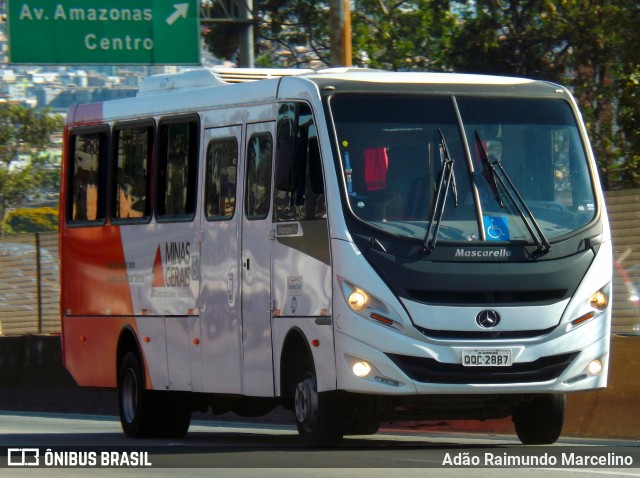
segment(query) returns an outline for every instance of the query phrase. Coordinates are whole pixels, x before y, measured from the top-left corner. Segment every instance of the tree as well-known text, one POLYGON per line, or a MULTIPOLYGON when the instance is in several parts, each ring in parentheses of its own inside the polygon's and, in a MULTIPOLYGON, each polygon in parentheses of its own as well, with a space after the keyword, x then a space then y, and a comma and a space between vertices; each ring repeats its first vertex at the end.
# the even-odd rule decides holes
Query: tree
POLYGON ((638 85, 640 78, 640 50, 635 46, 639 40, 640 6, 635 0, 614 0, 478 0, 474 2, 466 1, 461 3, 461 21, 452 40, 451 65, 458 71, 514 75, 559 82, 572 89, 582 110, 598 163, 603 185, 608 189, 640 185, 638 169, 640 165, 640 108, 638 99, 638 85))
POLYGON ((277 64, 288 67, 327 67, 330 63, 329 16, 329 3, 325 1, 289 0, 266 0, 257 2, 260 7, 261 16, 263 20, 257 29, 259 51, 257 55, 257 63, 264 66, 269 66, 277 64))
POLYGON ((600 0, 589 4, 591 10, 587 12, 584 3, 576 1, 576 20, 574 27, 575 44, 580 46, 575 53, 578 63, 586 74, 581 74, 575 83, 576 92, 583 101, 590 134, 599 157, 600 172, 605 187, 610 189, 638 187, 640 183, 640 53, 636 43, 640 40, 640 4, 634 0, 617 0, 613 2, 600 0))
MULTIPOLYGON (((303 0, 254 0, 255 15, 257 22, 254 26, 256 63, 260 66, 267 67, 273 66, 290 67, 317 65, 329 65, 328 3, 324 1, 310 2, 303 0)), ((219 58, 236 62, 239 51, 240 37, 242 25, 234 23, 215 23, 206 29, 203 33, 205 43, 211 52, 219 58)), ((224 17, 227 13, 218 1, 210 10, 210 16, 224 17)))
POLYGON ((50 115, 48 110, 37 111, 23 106, 5 103, 0 105, 0 235, 4 235, 5 229, 4 223, 5 215, 8 209, 20 203, 28 191, 38 187, 47 181, 55 181, 50 172, 51 158, 45 154, 45 150, 51 146, 51 135, 62 131, 63 121, 61 117, 50 115))
POLYGON ((572 45, 567 42, 566 29, 568 20, 563 10, 556 0, 479 0, 475 2, 461 2, 461 23, 457 25, 452 42, 450 61, 455 70, 477 73, 503 74, 539 78, 555 81, 562 81, 567 70, 567 61, 572 45))
POLYGON ((567 36, 574 47, 571 60, 574 72, 571 84, 581 105, 591 140, 598 157, 600 174, 605 188, 609 189, 619 182, 620 151, 615 144, 616 114, 615 108, 616 94, 615 79, 618 74, 617 45, 619 41, 612 29, 620 28, 615 18, 617 6, 596 0, 588 4, 575 1, 565 1, 565 6, 572 21, 567 30, 567 36))
POLYGON ((414 1, 398 0, 353 0, 354 8, 352 15, 354 65, 359 66, 398 71, 417 70, 448 70, 449 64, 447 56, 449 52, 451 34, 455 24, 455 16, 451 13, 448 0, 418 0, 414 1))
MULTIPOLYGON (((353 59, 354 65, 395 70, 442 69, 446 67, 444 61, 455 16, 450 13, 449 0, 351 0, 353 59)), ((329 1, 287 0, 254 0, 257 15, 256 38, 256 63, 261 66, 298 67, 324 68, 330 65, 329 1)), ((237 56, 239 27, 231 24, 216 24, 205 31, 205 42, 213 53, 220 58, 232 60, 237 56)))
MULTIPOLYGON (((571 88, 580 106, 596 156, 603 185, 608 189, 640 186, 640 47, 640 3, 636 0, 352 0, 353 65, 391 70, 430 70, 512 75, 557 82, 571 88)), ((301 0, 254 0, 258 18, 256 55, 261 66, 299 66, 319 68, 329 65, 328 1, 309 2, 301 0)), ((233 38, 220 29, 215 35, 220 42, 233 38)))
MULTIPOLYGON (((230 22, 228 23, 217 23, 207 27, 202 33, 205 44, 213 54, 222 59, 234 61, 239 51, 241 27, 237 24, 230 22)), ((215 18, 224 18, 228 13, 220 2, 213 2, 213 4, 208 6, 207 12, 210 17, 215 18)))

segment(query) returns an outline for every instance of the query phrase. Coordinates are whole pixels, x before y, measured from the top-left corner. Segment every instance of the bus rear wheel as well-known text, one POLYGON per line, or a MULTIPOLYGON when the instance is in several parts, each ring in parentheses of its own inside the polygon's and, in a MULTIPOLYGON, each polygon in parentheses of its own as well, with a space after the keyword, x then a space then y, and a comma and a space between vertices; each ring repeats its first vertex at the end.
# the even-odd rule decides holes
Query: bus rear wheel
POLYGON ((343 438, 342 424, 339 413, 339 407, 334 393, 330 392, 318 393, 317 388, 317 381, 314 373, 307 368, 301 375, 297 383, 294 394, 294 409, 297 427, 299 434, 306 443, 314 445, 321 444, 331 444, 339 441, 343 438))
POLYGON ((167 438, 178 438, 183 436, 187 433, 192 415, 184 405, 171 399, 166 393, 149 391, 145 389, 142 365, 138 355, 129 351, 124 357, 120 365, 118 389, 120 417, 121 426, 125 435, 134 438, 160 437, 167 438))
POLYGON ((556 442, 560 436, 564 422, 566 404, 566 400, 564 394, 550 394, 536 397, 531 400, 521 402, 516 408, 512 416, 517 436, 524 445, 537 445, 552 444, 556 442))
POLYGON ((124 357, 121 363, 119 371, 118 396, 119 400, 120 422, 125 435, 136 438, 141 438, 153 436, 154 432, 154 423, 149 398, 144 386, 144 378, 140 361, 135 353, 129 351, 124 357))

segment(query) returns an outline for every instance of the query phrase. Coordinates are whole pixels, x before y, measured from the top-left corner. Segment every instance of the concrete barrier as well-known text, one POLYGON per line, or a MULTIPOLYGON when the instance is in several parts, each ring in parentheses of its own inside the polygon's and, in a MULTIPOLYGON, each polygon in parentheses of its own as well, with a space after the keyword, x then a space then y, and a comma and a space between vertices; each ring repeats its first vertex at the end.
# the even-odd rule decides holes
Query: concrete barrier
MULTIPOLYGON (((118 413, 116 392, 111 390, 91 390, 78 387, 62 365, 60 336, 25 335, 12 337, 0 337, 0 409, 7 410, 88 413, 113 415, 118 413)), ((568 395, 567 415, 563 432, 563 436, 640 439, 640 380, 638 376, 640 369, 640 337, 612 336, 609 386, 603 390, 568 395)), ((510 419, 504 420, 419 422, 397 424, 400 428, 504 434, 514 434, 514 429, 510 419)), ((283 415, 276 412, 266 419, 272 421, 281 420, 283 415)))
POLYGON ((62 365, 61 338, 57 335, 19 335, 21 336, 0 337, 0 409, 5 410, 88 413, 101 414, 117 414, 117 397, 115 391, 105 390, 92 390, 78 387, 71 376, 62 365))

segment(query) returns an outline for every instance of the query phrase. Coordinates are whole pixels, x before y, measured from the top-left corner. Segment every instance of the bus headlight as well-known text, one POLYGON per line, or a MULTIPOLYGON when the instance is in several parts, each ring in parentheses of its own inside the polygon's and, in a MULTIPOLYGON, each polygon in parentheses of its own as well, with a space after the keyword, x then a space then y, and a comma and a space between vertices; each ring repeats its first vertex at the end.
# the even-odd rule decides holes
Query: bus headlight
POLYGON ((393 387, 400 387, 405 384, 396 379, 384 375, 376 368, 374 364, 366 360, 347 355, 343 355, 349 368, 354 376, 364 380, 393 387))
POLYGON ((339 283, 340 289, 345 300, 351 310, 360 316, 386 326, 394 328, 398 330, 402 330, 402 321, 395 311, 378 298, 361 288, 339 276, 337 278, 339 283))
POLYGON ((367 300, 366 299, 366 295, 360 290, 355 290, 348 296, 348 303, 352 310, 358 312, 363 309, 366 304, 367 300))
POLYGON ((599 359, 595 359, 588 364, 587 370, 591 375, 595 376, 599 375, 602 371, 603 367, 602 363, 599 359))
POLYGON ((602 288, 592 294, 589 298, 590 305, 595 308, 601 311, 605 309, 608 305, 609 301, 607 293, 602 288))
POLYGON ((362 378, 366 377, 371 371, 371 367, 368 362, 364 361, 358 361, 352 366, 352 370, 355 376, 362 378))
POLYGON ((591 294, 586 301, 585 301, 575 309, 573 316, 574 317, 568 325, 567 331, 598 316, 608 308, 609 302, 610 284, 609 284, 591 294))

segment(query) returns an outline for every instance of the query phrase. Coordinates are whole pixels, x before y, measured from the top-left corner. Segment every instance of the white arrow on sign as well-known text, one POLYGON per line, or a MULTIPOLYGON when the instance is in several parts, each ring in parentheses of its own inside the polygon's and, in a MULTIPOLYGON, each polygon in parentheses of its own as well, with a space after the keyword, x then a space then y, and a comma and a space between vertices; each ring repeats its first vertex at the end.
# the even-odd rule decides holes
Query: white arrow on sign
POLYGON ((166 19, 166 23, 171 26, 181 17, 186 19, 189 6, 189 3, 184 3, 180 4, 174 4, 175 11, 166 19))

